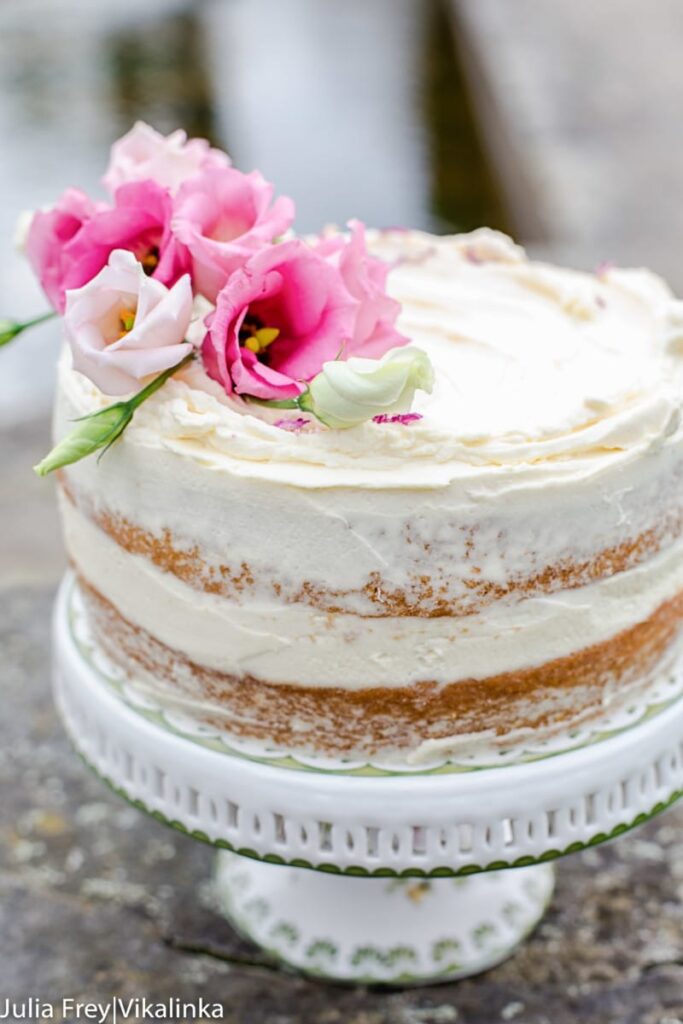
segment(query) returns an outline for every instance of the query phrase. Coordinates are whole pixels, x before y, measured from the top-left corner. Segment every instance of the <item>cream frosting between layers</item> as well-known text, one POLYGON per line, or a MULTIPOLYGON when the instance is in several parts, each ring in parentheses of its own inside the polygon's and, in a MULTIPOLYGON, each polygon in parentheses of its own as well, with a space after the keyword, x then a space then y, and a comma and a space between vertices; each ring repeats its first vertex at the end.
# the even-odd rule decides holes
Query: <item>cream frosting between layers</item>
POLYGON ((300 604, 286 605, 255 600, 243 605, 210 593, 199 593, 169 574, 161 572, 143 557, 127 553, 67 501, 62 502, 67 547, 79 572, 134 625, 140 627, 201 666, 238 676, 248 675, 274 683, 358 690, 369 687, 398 687, 421 681, 444 683, 483 678, 539 665, 602 642, 644 620, 683 588, 683 540, 641 565, 584 587, 487 609, 486 614, 463 618, 393 618, 371 619, 345 614, 328 615, 300 604))
MULTIPOLYGON (((496 233, 485 231, 442 239, 416 232, 380 232, 371 237, 376 254, 397 262, 389 277, 389 290, 404 306, 397 326, 432 357, 437 378, 433 395, 419 395, 414 406, 424 419, 408 426, 369 423, 345 432, 311 428, 295 436, 272 425, 281 415, 228 399, 196 364, 170 383, 139 410, 123 443, 170 450, 213 471, 274 481, 302 488, 442 488, 453 484, 504 492, 524 473, 535 486, 589 477, 625 454, 640 455, 658 446, 681 441, 680 409, 683 379, 683 309, 659 279, 645 271, 610 270, 595 276, 528 261, 518 247, 496 233)), ((65 354, 60 371, 60 385, 71 408, 82 415, 109 402, 86 379, 71 371, 65 354)))

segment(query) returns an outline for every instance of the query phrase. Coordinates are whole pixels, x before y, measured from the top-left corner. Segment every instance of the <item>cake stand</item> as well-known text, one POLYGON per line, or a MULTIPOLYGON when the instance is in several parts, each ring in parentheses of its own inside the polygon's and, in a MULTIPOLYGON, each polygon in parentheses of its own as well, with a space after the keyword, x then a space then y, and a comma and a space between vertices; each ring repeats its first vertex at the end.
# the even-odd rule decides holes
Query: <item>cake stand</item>
POLYGON ((536 752, 523 763, 504 760, 484 767, 447 763, 403 770, 341 762, 298 761, 277 752, 240 747, 134 696, 93 644, 80 608, 77 588, 69 577, 60 590, 55 613, 54 678, 56 705, 78 753, 110 787, 158 820, 218 848, 214 891, 217 903, 237 929, 286 964, 310 975, 349 982, 405 985, 451 980, 483 971, 507 957, 540 920, 552 894, 554 859, 615 837, 671 805, 683 791, 683 702, 677 680, 656 707, 637 708, 607 735, 584 737, 574 750, 536 752))

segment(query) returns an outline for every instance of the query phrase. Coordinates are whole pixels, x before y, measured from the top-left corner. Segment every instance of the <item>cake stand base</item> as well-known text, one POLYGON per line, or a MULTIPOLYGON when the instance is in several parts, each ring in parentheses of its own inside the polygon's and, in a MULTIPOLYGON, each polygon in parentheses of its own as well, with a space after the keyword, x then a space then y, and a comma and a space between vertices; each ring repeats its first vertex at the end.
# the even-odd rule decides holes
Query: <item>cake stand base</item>
POLYGON ((548 864, 454 879, 361 879, 302 870, 249 860, 220 850, 216 864, 215 889, 218 905, 239 932, 292 968, 310 975, 343 982, 374 984, 415 985, 454 980, 482 972, 508 957, 542 918, 554 886, 554 869, 548 864))

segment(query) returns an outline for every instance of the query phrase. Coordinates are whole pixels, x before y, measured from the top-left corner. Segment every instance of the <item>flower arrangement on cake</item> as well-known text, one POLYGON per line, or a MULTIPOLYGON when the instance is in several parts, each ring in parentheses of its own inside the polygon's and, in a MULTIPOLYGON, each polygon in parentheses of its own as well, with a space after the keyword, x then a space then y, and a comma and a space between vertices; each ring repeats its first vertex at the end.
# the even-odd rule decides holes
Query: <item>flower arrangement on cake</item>
MULTIPOLYGON (((348 428, 375 417, 412 421, 409 411, 415 389, 432 389, 432 369, 426 353, 411 346, 395 326, 400 305, 385 292, 388 264, 368 253, 363 224, 351 221, 348 235, 330 231, 317 238, 298 238, 292 231, 295 209, 292 198, 279 196, 258 171, 244 173, 233 167, 228 155, 178 130, 166 138, 144 123, 139 123, 114 144, 103 182, 111 197, 99 202, 70 187, 51 209, 35 212, 25 226, 24 251, 56 314, 62 315, 74 369, 89 379, 106 396, 129 396, 86 416, 35 469, 40 476, 108 447, 119 438, 142 403, 196 359, 208 377, 234 399, 297 412, 279 421, 281 428, 295 432, 314 421, 327 428, 348 428)), ((51 315, 46 314, 23 323, 4 322, 0 342, 4 344, 51 315)))

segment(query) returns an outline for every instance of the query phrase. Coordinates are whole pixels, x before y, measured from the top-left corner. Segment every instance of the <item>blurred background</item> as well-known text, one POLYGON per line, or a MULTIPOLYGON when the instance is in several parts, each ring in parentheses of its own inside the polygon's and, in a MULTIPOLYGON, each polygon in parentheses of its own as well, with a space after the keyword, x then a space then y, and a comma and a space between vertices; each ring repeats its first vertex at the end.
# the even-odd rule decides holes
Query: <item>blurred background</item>
MULTIPOLYGON (((604 260, 651 266, 683 292, 683 62, 683 2, 677 0, 165 0, 0 0, 0 315, 21 318, 46 309, 46 302, 12 241, 20 211, 51 203, 68 184, 97 193, 111 142, 141 118, 165 133, 179 127, 227 149, 242 170, 257 167, 297 204, 299 228, 309 230, 356 215, 376 227, 405 224, 447 233, 487 224, 512 233, 538 256, 589 268, 604 260)), ((224 927, 201 915, 184 920, 169 884, 208 873, 208 855, 111 802, 83 775, 56 722, 47 697, 49 608, 63 563, 51 482, 34 478, 30 468, 49 447, 49 413, 59 331, 52 323, 0 351, 0 648, 4 649, 3 695, 14 714, 0 716, 0 894, 0 981, 36 994, 35 977, 47 978, 48 996, 85 991, 96 977, 100 993, 167 994, 167 978, 203 993, 226 991, 220 967, 251 960, 225 947, 224 927), (166 913, 176 930, 166 934, 166 913)), ((365 1022, 491 1021, 516 1018, 533 988, 539 1012, 518 1017, 526 1021, 683 1021, 683 950, 680 923, 683 853, 678 831, 665 823, 658 831, 572 860, 554 912, 528 953, 495 973, 489 1001, 479 999, 479 980, 458 990, 469 1009, 437 1016, 400 1015, 398 1002, 377 1003, 365 1022), (534 948, 554 964, 552 977, 534 973, 534 948), (569 944, 560 958, 551 931, 558 923, 569 944), (669 980, 652 966, 660 962, 680 965, 669 980), (564 1017, 568 987, 575 987, 575 1013, 564 1017), (649 900, 656 923, 637 917, 649 900), (624 969, 614 965, 615 941, 624 969)), ((253 988, 232 986, 236 1020, 277 1022, 301 1018, 249 1014, 253 988)), ((272 974, 261 999, 277 1001, 286 985, 272 974)), ((356 1021, 350 994, 341 1014, 306 1019, 356 1021)), ((291 980, 297 999, 310 990, 291 980)))

